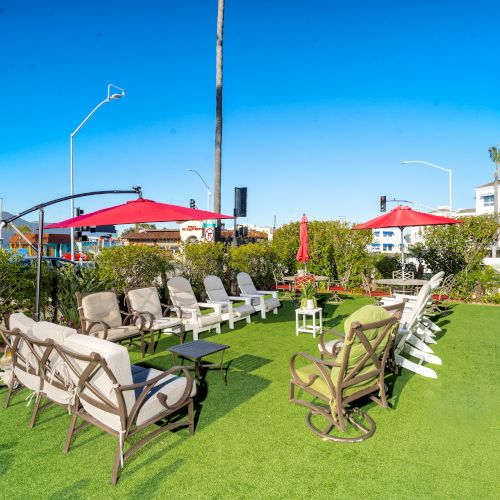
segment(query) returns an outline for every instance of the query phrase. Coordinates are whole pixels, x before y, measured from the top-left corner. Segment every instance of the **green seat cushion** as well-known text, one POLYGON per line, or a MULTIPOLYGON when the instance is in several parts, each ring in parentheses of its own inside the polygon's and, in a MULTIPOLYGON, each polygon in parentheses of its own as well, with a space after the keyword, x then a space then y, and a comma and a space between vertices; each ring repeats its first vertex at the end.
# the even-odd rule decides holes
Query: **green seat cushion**
MULTIPOLYGON (((362 307, 353 313, 345 320, 344 327, 344 331, 347 336, 350 331, 351 325, 354 322, 358 322, 362 324, 377 322, 391 317, 391 315, 385 308, 371 304, 362 307)), ((363 332, 369 340, 373 340, 378 334, 378 329, 374 329, 363 332)), ((357 338, 354 342, 360 342, 357 338)))
MULTIPOLYGON (((309 387, 319 393, 328 401, 332 399, 332 395, 327 384, 324 379, 320 371, 315 364, 311 364, 296 369, 296 371, 302 381, 308 383, 310 375, 317 375, 317 377, 313 384, 309 387)), ((346 388, 343 393, 344 397, 352 394, 375 384, 377 378, 373 377, 365 381, 346 388)), ((331 377, 334 382, 338 379, 339 371, 339 367, 333 367, 331 373, 331 377)), ((367 366, 360 371, 358 375, 362 375, 373 369, 373 366, 367 366)))

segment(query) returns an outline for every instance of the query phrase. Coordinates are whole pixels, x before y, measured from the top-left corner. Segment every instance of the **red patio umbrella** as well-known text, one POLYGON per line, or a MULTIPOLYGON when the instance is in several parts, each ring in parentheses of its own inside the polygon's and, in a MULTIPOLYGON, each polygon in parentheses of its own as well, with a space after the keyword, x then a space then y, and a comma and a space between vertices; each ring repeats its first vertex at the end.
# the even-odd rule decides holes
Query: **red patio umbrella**
POLYGON ((401 260, 402 266, 404 266, 403 233, 405 227, 436 225, 456 224, 462 221, 450 218, 416 211, 407 206, 398 206, 382 216, 377 217, 362 224, 358 225, 352 228, 357 230, 366 229, 371 229, 397 227, 401 230, 401 260))
POLYGON ((103 209, 87 214, 82 215, 59 222, 47 225, 46 228, 62 228, 111 225, 162 222, 199 220, 222 219, 231 219, 233 216, 168 204, 156 202, 148 199, 139 198, 123 204, 103 209))
POLYGON ((300 222, 300 245, 296 256, 296 260, 303 263, 307 264, 309 259, 308 248, 308 219, 304 213, 300 222))

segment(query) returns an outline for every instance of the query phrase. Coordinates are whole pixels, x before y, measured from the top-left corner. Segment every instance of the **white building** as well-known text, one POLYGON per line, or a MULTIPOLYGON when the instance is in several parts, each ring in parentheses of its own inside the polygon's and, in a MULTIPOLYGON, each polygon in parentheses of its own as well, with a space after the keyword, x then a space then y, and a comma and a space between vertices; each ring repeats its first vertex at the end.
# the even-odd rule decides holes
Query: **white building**
MULTIPOLYGON (((476 196, 476 207, 475 211, 477 215, 488 214, 492 214, 494 211, 494 186, 492 181, 488 183, 475 188, 476 196)), ((497 197, 500 191, 500 190, 497 190, 497 197)))

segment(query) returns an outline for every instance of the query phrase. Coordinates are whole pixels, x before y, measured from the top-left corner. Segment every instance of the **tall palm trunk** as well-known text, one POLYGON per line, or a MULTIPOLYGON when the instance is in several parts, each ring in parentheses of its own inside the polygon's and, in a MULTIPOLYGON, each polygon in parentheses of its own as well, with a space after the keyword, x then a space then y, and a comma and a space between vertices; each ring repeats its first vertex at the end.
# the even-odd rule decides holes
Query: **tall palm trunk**
MULTIPOLYGON (((222 143, 222 100, 223 78, 223 35, 224 13, 224 0, 218 0, 217 31, 216 56, 216 122, 215 145, 214 187, 214 212, 221 213, 221 165, 222 143)), ((218 225, 220 227, 220 219, 218 225)))

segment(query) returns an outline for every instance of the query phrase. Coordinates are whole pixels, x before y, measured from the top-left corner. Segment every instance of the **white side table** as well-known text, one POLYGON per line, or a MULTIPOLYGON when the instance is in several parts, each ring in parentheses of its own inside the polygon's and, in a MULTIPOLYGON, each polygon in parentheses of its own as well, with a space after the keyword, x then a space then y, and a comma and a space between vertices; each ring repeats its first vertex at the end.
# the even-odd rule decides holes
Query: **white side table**
POLYGON ((318 307, 313 309, 299 309, 301 308, 295 310, 296 316, 296 334, 298 337, 299 332, 310 333, 315 337, 317 332, 321 333, 323 324, 322 321, 322 308, 318 307), (308 315, 312 317, 312 324, 307 324, 307 319, 308 315), (316 323, 316 315, 320 316, 319 317, 319 324, 316 323), (302 319, 299 319, 301 315, 302 319))

